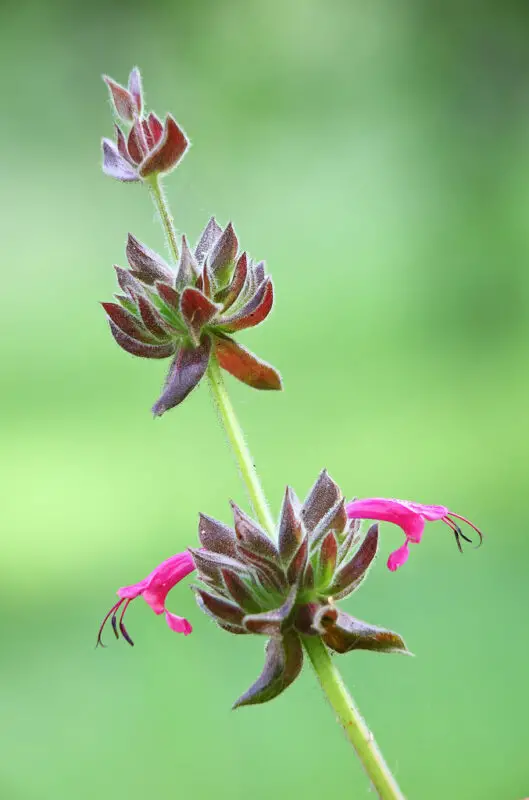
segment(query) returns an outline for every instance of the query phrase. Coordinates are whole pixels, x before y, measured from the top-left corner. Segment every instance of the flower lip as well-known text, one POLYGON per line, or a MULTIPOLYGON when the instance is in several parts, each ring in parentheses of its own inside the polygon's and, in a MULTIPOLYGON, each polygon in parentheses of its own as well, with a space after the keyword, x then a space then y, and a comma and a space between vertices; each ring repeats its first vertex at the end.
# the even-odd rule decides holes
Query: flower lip
POLYGON ((187 551, 176 554, 160 564, 145 578, 137 583, 120 588, 117 592, 119 599, 112 607, 104 618, 98 632, 96 646, 106 647, 102 640, 103 631, 109 619, 117 640, 121 635, 132 647, 134 643, 130 636, 124 623, 124 617, 128 607, 132 601, 141 595, 145 601, 157 615, 164 614, 168 626, 171 630, 187 635, 192 632, 192 627, 186 619, 179 617, 167 610, 165 603, 167 595, 172 588, 196 568, 191 554, 187 551))

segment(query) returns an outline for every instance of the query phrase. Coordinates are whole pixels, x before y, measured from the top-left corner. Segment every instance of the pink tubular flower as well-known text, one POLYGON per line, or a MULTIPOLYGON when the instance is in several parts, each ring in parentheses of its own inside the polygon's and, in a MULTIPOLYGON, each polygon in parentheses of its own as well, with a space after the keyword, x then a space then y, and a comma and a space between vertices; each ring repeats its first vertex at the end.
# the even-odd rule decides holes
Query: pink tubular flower
POLYGON ((196 568, 192 557, 188 551, 176 554, 160 564, 143 580, 135 584, 119 588, 117 594, 120 599, 110 610, 105 617, 100 627, 97 639, 97 645, 104 646, 102 640, 102 633, 109 617, 116 637, 119 638, 119 631, 130 645, 134 644, 128 633, 123 621, 125 613, 131 601, 141 595, 157 616, 164 613, 167 623, 171 630, 186 635, 192 632, 191 624, 184 618, 174 615, 166 609, 165 604, 167 595, 172 588, 196 568), (118 622, 117 614, 121 607, 121 611, 118 622))
POLYGON ((387 563, 389 570, 394 571, 404 564, 409 556, 409 543, 420 543, 426 522, 440 520, 447 524, 454 534, 459 550, 462 551, 461 539, 471 543, 470 538, 463 534, 460 527, 453 518, 460 520, 469 525, 479 536, 480 545, 483 537, 481 532, 472 522, 443 506, 427 505, 394 499, 376 498, 370 498, 361 500, 354 500, 346 506, 348 517, 354 519, 367 519, 394 523, 401 527, 407 537, 404 544, 390 555, 387 563))

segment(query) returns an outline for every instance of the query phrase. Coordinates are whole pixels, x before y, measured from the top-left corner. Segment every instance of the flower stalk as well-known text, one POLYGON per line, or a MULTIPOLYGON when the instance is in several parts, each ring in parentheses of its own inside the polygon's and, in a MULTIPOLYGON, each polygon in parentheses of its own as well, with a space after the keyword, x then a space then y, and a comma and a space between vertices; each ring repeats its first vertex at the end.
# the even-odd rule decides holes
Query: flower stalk
POLYGON ((227 391, 219 365, 215 357, 210 360, 207 374, 212 396, 237 463, 243 481, 247 490, 255 514, 260 523, 273 539, 275 527, 255 466, 253 459, 245 439, 243 431, 235 412, 227 391))
POLYGON ((341 725, 347 738, 354 748, 368 776, 381 800, 404 800, 404 796, 383 757, 374 737, 354 702, 333 662, 326 646, 320 637, 302 637, 302 642, 323 690, 341 725))
MULTIPOLYGON (((381 800, 404 800, 404 796, 383 757, 374 738, 344 684, 339 672, 333 663, 325 644, 319 636, 303 636, 302 641, 323 691, 327 698, 381 800)), ((207 375, 213 399, 256 515, 260 523, 270 535, 274 536, 275 526, 253 459, 229 396, 216 357, 211 357, 207 371, 207 375)), ((146 181, 152 198, 160 217, 172 255, 178 262, 178 249, 173 219, 158 176, 154 174, 146 181)))
POLYGON ((158 172, 149 177, 146 181, 151 197, 160 217, 169 247, 175 263, 178 264, 179 254, 176 232, 173 219, 158 172))
MULTIPOLYGON (((220 368, 215 357, 211 357, 208 368, 207 375, 213 399, 234 455, 242 478, 248 492, 253 509, 259 521, 273 538, 275 526, 248 446, 226 389, 220 368)), ((173 218, 158 175, 153 175, 146 181, 155 206, 159 214, 169 247, 176 263, 179 257, 173 218)))

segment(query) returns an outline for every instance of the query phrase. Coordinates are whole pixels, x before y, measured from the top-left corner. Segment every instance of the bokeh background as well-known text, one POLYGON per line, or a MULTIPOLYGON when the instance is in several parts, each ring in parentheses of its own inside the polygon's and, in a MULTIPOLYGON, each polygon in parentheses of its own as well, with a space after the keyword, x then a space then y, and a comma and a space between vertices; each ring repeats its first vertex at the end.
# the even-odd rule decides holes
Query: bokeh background
POLYGON ((461 556, 445 527, 432 524, 404 570, 390 575, 384 558, 401 540, 399 531, 383 525, 383 552, 369 580, 345 607, 355 615, 402 632, 416 659, 355 654, 339 659, 342 671, 408 797, 516 800, 529 794, 528 589, 529 213, 529 9, 523 2, 365 3, 354 0, 40 3, 1 3, 0 50, 2 93, 0 216, 2 265, 1 366, 0 797, 10 800, 175 797, 209 798, 368 797, 367 781, 334 720, 309 669, 274 704, 232 713, 229 706, 260 672, 264 644, 258 637, 229 637, 199 613, 185 584, 171 594, 171 608, 191 618, 195 634, 178 638, 139 600, 128 612, 135 649, 114 641, 106 651, 94 650, 95 632, 119 585, 137 581, 168 555, 195 542, 198 510, 229 520, 227 499, 246 500, 203 384, 181 408, 154 422, 149 414, 167 364, 135 360, 114 346, 98 304, 115 291, 112 263, 123 263, 127 230, 158 249, 164 242, 145 191, 109 180, 100 173, 99 138, 112 132, 103 71, 124 82, 132 65, 142 66, 150 107, 174 113, 193 139, 193 149, 166 185, 178 226, 194 239, 211 213, 234 222, 245 249, 268 262, 277 290, 276 310, 267 324, 244 335, 243 341, 282 370, 286 392, 272 396, 229 384, 275 511, 287 481, 302 495, 325 465, 349 496, 386 495, 448 505, 483 526, 487 544, 461 556))

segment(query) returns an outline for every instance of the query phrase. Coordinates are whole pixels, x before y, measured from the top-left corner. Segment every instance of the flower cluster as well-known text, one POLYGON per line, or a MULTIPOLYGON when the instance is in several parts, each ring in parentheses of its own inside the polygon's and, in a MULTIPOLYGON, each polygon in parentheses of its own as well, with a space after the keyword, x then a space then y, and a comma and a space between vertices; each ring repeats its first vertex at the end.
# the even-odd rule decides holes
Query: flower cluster
POLYGON ((269 315, 273 304, 273 283, 266 273, 264 262, 254 263, 245 252, 240 253, 238 239, 231 224, 222 230, 213 217, 206 226, 194 250, 189 249, 186 237, 182 236, 181 253, 176 272, 156 253, 129 234, 126 252, 130 270, 115 266, 121 293, 116 295, 117 302, 103 303, 114 339, 123 349, 136 356, 155 359, 173 357, 163 392, 152 411, 157 416, 179 404, 199 382, 205 373, 210 359, 213 354, 223 369, 255 389, 281 390, 281 377, 274 368, 234 340, 232 334, 259 324, 269 315))
POLYGON ((163 563, 144 580, 118 590, 119 601, 108 612, 99 630, 98 643, 107 620, 111 619, 114 632, 133 644, 123 622, 123 617, 131 601, 141 595, 157 615, 165 612, 168 625, 174 631, 186 634, 192 631, 188 621, 167 611, 165 603, 168 592, 195 568, 202 584, 193 587, 199 607, 224 630, 233 634, 258 634, 268 638, 265 665, 260 678, 235 702, 235 707, 262 703, 274 698, 290 685, 300 673, 303 657, 300 636, 320 636, 329 648, 340 654, 360 649, 381 652, 408 653, 405 644, 398 634, 356 619, 337 607, 336 602, 348 596, 361 585, 376 555, 378 544, 378 525, 373 525, 364 536, 360 532, 359 520, 348 520, 345 501, 337 485, 324 469, 302 505, 290 487, 286 490, 278 527, 277 546, 257 524, 232 502, 234 528, 201 514, 198 533, 201 547, 177 554, 163 563))
POLYGON ((381 652, 408 652, 399 634, 363 622, 338 609, 335 602, 346 597, 359 587, 376 555, 378 543, 378 527, 374 524, 364 537, 360 535, 358 522, 348 520, 343 497, 336 483, 323 470, 304 503, 300 503, 290 487, 286 491, 280 516, 277 546, 257 524, 232 502, 234 529, 208 517, 201 516, 199 533, 202 549, 191 550, 203 587, 193 586, 199 607, 223 629, 234 634, 259 634, 268 638, 264 669, 258 679, 236 702, 234 707, 263 703, 276 697, 296 679, 302 667, 303 653, 300 636, 320 636, 330 649, 340 654, 359 649, 381 652))
POLYGON ((116 143, 104 137, 102 144, 103 154, 103 171, 111 177, 124 182, 133 182, 148 178, 153 175, 167 173, 179 163, 189 146, 189 142, 185 134, 170 114, 163 124, 153 111, 145 117, 142 84, 139 70, 135 67, 130 75, 127 89, 108 77, 103 77, 109 88, 111 101, 115 112, 120 121, 130 126, 127 136, 119 125, 115 125, 116 143))

